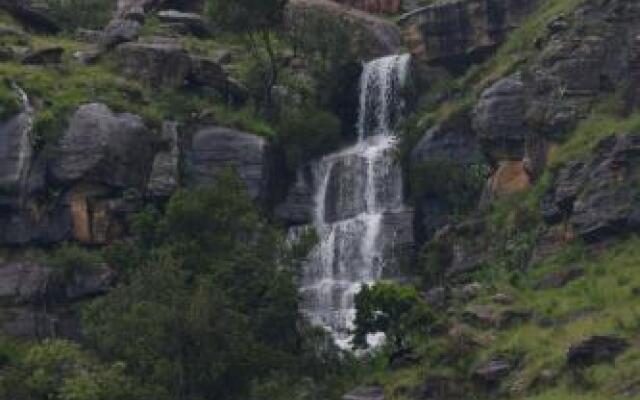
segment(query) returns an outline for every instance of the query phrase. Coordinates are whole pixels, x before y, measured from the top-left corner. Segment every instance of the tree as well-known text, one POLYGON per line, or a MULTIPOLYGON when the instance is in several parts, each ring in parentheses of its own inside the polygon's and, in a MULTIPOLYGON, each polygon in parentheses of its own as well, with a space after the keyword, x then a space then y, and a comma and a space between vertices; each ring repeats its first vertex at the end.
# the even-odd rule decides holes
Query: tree
POLYGON ((421 300, 415 288, 406 286, 400 286, 392 283, 380 282, 372 286, 364 285, 355 298, 356 310, 354 345, 361 348, 367 348, 367 335, 381 332, 385 334, 389 345, 394 352, 403 351, 411 347, 411 337, 420 330, 425 331, 435 322, 434 316, 425 302, 421 300))
POLYGON ((273 104, 273 88, 278 82, 280 77, 281 63, 278 45, 277 32, 282 23, 287 0, 207 0, 207 13, 217 26, 231 32, 241 34, 246 40, 247 47, 256 62, 257 73, 262 83, 261 99, 269 113, 273 104))

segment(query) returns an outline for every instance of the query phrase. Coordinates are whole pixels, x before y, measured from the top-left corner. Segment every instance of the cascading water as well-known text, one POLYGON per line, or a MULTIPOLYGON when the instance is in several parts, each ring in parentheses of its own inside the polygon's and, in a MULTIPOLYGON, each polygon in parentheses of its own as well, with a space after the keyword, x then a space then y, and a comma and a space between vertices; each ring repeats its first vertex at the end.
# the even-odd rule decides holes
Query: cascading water
POLYGON ((395 55, 378 59, 364 65, 360 86, 360 106, 358 122, 358 142, 353 146, 325 157, 314 165, 315 197, 315 227, 319 236, 319 243, 313 251, 304 269, 301 291, 304 299, 304 310, 313 323, 326 327, 333 333, 338 343, 346 345, 355 315, 354 298, 363 283, 373 283, 381 278, 387 262, 383 234, 385 215, 403 210, 401 171, 394 158, 395 139, 393 129, 399 119, 403 105, 400 94, 406 79, 410 55, 395 55))

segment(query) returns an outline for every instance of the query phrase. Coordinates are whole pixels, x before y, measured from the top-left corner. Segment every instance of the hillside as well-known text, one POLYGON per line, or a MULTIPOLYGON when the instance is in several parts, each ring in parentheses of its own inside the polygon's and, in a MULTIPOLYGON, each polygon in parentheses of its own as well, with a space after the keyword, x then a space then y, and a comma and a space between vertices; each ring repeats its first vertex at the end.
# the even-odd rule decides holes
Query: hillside
POLYGON ((0 400, 73 400, 342 399, 346 400, 567 399, 640 399, 640 247, 640 4, 633 0, 458 0, 410 1, 250 0, 226 1, 99 0, 0 1, 0 347, 0 400), (387 342, 363 352, 383 332, 387 342))

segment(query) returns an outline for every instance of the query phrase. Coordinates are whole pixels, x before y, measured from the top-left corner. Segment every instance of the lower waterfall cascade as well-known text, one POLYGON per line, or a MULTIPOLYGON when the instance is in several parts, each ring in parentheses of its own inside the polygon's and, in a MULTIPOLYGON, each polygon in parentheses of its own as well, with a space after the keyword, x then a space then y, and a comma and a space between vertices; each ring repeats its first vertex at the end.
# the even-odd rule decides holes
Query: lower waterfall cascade
MULTIPOLYGON (((350 147, 326 156, 313 164, 313 178, 315 186, 315 207, 314 224, 319 240, 304 267, 300 291, 303 298, 303 311, 313 324, 323 326, 333 334, 337 344, 343 347, 348 346, 355 317, 354 298, 363 284, 371 284, 381 279, 393 258, 388 254, 393 248, 394 237, 393 226, 390 235, 385 234, 385 228, 393 215, 404 212, 402 176, 401 169, 395 157, 395 142, 394 127, 400 118, 404 104, 401 97, 402 88, 406 83, 411 56, 406 54, 383 57, 364 64, 360 84, 360 106, 357 126, 358 142, 350 147)), ((370 342, 377 342, 380 338, 372 337, 370 342)))

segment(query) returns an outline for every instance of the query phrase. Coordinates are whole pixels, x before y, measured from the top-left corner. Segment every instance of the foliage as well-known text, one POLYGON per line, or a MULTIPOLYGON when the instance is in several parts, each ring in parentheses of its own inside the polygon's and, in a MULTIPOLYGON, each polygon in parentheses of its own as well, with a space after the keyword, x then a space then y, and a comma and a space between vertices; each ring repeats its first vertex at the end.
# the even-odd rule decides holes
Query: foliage
POLYGON ((47 261, 51 266, 60 270, 67 276, 74 272, 93 268, 100 264, 103 261, 98 253, 92 252, 75 244, 66 243, 54 250, 47 261))
POLYGON ((364 285, 355 298, 356 310, 354 346, 367 348, 367 335, 381 332, 385 334, 388 343, 394 351, 401 351, 411 347, 412 336, 418 331, 422 333, 428 332, 429 325, 435 322, 434 315, 425 303, 420 299, 416 290, 410 286, 400 286, 392 283, 380 282, 372 286, 364 285))
POLYGON ((282 67, 279 38, 275 32, 281 24, 287 0, 237 0, 232 2, 225 0, 207 0, 207 13, 215 24, 228 31, 243 35, 246 41, 246 47, 254 61, 252 71, 261 84, 257 94, 257 104, 264 106, 267 115, 272 114, 273 98, 273 88, 279 81, 282 67))
POLYGON ((328 374, 325 364, 340 366, 334 350, 320 350, 326 347, 322 336, 306 335, 307 330, 298 313, 298 293, 293 279, 295 259, 285 256, 281 235, 260 218, 238 177, 230 170, 223 172, 213 187, 174 194, 162 215, 149 208, 132 221, 136 240, 111 249, 107 258, 124 260, 130 257, 141 264, 128 264, 125 284, 104 298, 95 301, 86 311, 84 320, 88 337, 104 359, 126 362, 127 372, 144 383, 167 392, 172 399, 230 398, 247 394, 248 389, 267 386, 273 375, 321 380, 328 374))
POLYGON ((312 159, 336 149, 339 145, 341 140, 340 129, 340 122, 336 117, 329 113, 308 105, 300 107, 290 107, 283 112, 278 127, 278 141, 284 150, 289 169, 293 171, 298 166, 312 159))
POLYGON ((105 26, 111 17, 116 5, 116 0, 45 0, 53 17, 58 21, 65 30, 72 31, 78 28, 95 29, 99 29, 105 26))
POLYGON ((0 377, 0 397, 4 399, 23 400, 156 400, 165 398, 162 394, 151 390, 125 374, 125 367, 122 363, 102 364, 81 349, 79 345, 59 340, 52 340, 30 346, 20 359, 10 364, 0 377))

